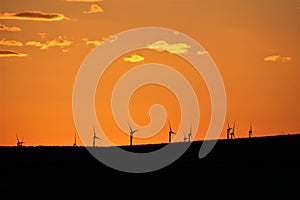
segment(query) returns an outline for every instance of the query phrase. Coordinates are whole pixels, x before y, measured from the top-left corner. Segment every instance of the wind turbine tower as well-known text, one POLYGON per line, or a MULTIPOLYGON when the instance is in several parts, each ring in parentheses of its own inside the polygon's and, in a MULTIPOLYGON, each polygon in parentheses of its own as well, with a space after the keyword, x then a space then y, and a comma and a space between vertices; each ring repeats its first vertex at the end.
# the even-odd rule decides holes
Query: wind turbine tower
POLYGON ((133 134, 137 131, 139 130, 133 130, 130 125, 131 124, 128 124, 130 131, 130 146, 132 146, 133 134))
POLYGON ((235 138, 235 120, 234 122, 234 126, 233 124, 232 132, 230 134, 231 139, 235 138))
POLYGON ((192 126, 190 126, 190 131, 188 135, 188 142, 192 141, 191 140, 192 134, 192 126))
POLYGON ((169 144, 171 141, 171 136, 172 134, 176 134, 174 131, 173 133, 170 122, 169 120, 169 144))
POLYGON ((73 145, 74 147, 77 146, 76 135, 76 131, 75 133, 74 144, 73 145))
POLYGON ((248 132, 249 134, 249 138, 251 138, 253 134, 252 125, 251 121, 250 124, 250 128, 248 132))
POLYGON ((24 142, 23 141, 23 136, 21 142, 18 137, 18 135, 16 135, 17 141, 17 145, 18 147, 22 147, 24 142))
POLYGON ((230 132, 232 129, 229 124, 228 119, 227 121, 227 138, 228 140, 230 136, 230 132))
POLYGON ((184 142, 186 142, 188 140, 188 136, 187 138, 184 132, 183 131, 184 136, 183 140, 184 138, 184 142))
POLYGON ((96 139, 100 140, 100 138, 96 136, 95 129, 94 127, 93 131, 94 129, 93 142, 93 147, 97 146, 96 145, 96 139))

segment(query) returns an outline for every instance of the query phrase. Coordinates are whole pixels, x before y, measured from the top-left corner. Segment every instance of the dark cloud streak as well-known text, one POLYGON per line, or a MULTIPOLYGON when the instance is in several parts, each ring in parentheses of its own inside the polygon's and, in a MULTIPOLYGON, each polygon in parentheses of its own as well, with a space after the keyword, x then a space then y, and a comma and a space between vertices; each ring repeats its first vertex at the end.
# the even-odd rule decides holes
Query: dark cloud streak
POLYGON ((26 20, 45 21, 59 21, 65 19, 69 19, 62 14, 58 13, 46 13, 39 11, 23 11, 25 12, 13 13, 0 13, 0 19, 9 19, 22 20, 26 20))
POLYGON ((0 50, 0 57, 23 57, 27 56, 27 54, 21 53, 15 51, 9 50, 0 50))

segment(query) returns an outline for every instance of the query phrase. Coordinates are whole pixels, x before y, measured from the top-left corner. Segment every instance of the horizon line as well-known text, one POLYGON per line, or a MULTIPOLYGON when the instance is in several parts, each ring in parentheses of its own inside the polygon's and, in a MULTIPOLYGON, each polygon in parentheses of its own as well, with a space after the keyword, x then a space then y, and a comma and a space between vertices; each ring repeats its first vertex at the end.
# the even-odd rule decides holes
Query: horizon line
MULTIPOLYGON (((239 137, 232 139, 223 138, 217 139, 213 139, 193 140, 189 142, 183 141, 176 141, 169 143, 165 142, 161 143, 153 143, 137 144, 131 146, 157 145, 165 145, 179 143, 187 143, 198 142, 211 141, 215 141, 222 140, 220 141, 226 140, 224 141, 239 140, 244 139, 249 140, 257 138, 275 137, 284 136, 300 135, 300 132, 296 133, 282 133, 275 135, 254 136, 250 137, 252 138, 246 137, 239 137)), ((19 148, 28 147, 70 147, 74 148, 79 147, 92 148, 99 147, 97 148, 114 147, 130 147, 130 145, 125 145, 107 146, 95 146, 95 147, 91 145, 90 146, 78 145, 75 146, 71 145, 33 145, 23 146, 19 147, 15 145, 0 145, 0 147, 15 147, 19 148)))

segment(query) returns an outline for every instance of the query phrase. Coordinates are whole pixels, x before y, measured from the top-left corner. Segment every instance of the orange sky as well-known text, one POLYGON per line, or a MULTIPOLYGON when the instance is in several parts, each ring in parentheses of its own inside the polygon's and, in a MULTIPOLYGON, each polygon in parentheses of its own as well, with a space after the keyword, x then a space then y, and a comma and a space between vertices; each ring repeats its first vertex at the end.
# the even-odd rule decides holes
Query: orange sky
MULTIPOLYGON (((75 126, 72 113, 72 99, 73 85, 80 66, 91 50, 112 35, 134 28, 152 26, 163 27, 179 31, 193 38, 205 48, 218 67, 224 82, 227 98, 227 118, 231 124, 236 119, 236 137, 247 137, 249 122, 252 121, 255 136, 300 133, 300 86, 299 82, 300 68, 300 50, 299 46, 300 36, 300 0, 254 0, 250 1, 228 0, 155 0, 150 1, 130 0, 77 1, 57 0, 29 0, 25 3, 21 0, 10 1, 1 1, 0 10, 0 133, 0 146, 11 146, 16 144, 16 134, 24 140, 24 145, 32 146, 41 145, 72 145, 74 140, 75 126)), ((116 80, 129 69, 143 63, 156 62, 171 66, 184 74, 191 83, 198 97, 201 111, 201 119, 196 139, 203 139, 210 119, 210 101, 208 91, 201 77, 194 73, 191 66, 175 53, 163 52, 148 49, 131 52, 122 56, 112 64, 102 78, 97 89, 95 105, 99 122, 105 131, 113 134, 107 135, 117 144, 128 144, 129 138, 116 127, 110 109, 110 94, 116 80), (133 59, 137 62, 129 62, 133 59)), ((143 126, 149 123, 148 108, 156 102, 164 105, 175 132, 188 132, 188 127, 184 130, 177 130, 180 119, 180 109, 176 98, 165 88, 155 85, 148 85, 135 92, 130 102, 130 111, 135 122, 143 126)), ((134 144, 167 142, 168 122, 157 136, 147 139, 135 139, 134 144)), ((220 138, 226 138, 226 123, 220 138)), ((94 130, 91 126, 91 139, 94 130)), ((96 142, 101 146, 101 141, 96 142)))

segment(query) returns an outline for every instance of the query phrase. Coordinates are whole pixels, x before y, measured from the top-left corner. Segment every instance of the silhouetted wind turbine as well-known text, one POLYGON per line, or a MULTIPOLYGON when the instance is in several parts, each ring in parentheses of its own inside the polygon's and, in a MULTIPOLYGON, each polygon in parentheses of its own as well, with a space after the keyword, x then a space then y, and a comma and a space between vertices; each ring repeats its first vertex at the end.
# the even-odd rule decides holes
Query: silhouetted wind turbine
POLYGON ((192 134, 192 126, 190 126, 190 131, 188 135, 188 142, 192 141, 191 140, 192 134))
POLYGON ((129 123, 128 124, 130 131, 130 146, 132 146, 132 144, 133 134, 137 131, 139 130, 132 130, 132 129, 129 123))
POLYGON ((74 142, 73 146, 77 146, 76 137, 76 131, 75 134, 74 142))
POLYGON ((187 138, 184 132, 183 131, 184 137, 184 141, 185 143, 188 139, 188 136, 187 138))
POLYGON ((171 141, 171 136, 172 134, 176 134, 174 131, 173 133, 170 122, 169 120, 169 144, 171 141))
POLYGON ((227 121, 227 139, 229 139, 230 133, 230 132, 232 129, 229 124, 228 119, 227 121))
POLYGON ((234 122, 234 126, 233 124, 232 132, 230 133, 231 139, 235 138, 235 120, 234 122))
POLYGON ((100 138, 96 136, 95 129, 94 127, 93 131, 94 129, 93 142, 93 147, 95 147, 95 141, 96 139, 100 140, 100 138))
POLYGON ((252 134, 253 136, 252 123, 250 121, 250 128, 248 132, 249 132, 249 138, 251 138, 252 134))
POLYGON ((18 137, 18 135, 16 135, 17 141, 17 146, 19 147, 23 146, 24 141, 23 143, 23 136, 21 142, 18 137))

